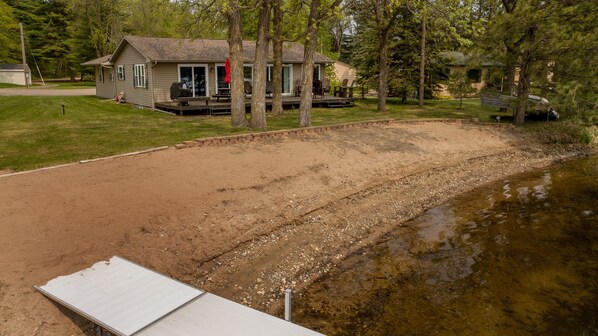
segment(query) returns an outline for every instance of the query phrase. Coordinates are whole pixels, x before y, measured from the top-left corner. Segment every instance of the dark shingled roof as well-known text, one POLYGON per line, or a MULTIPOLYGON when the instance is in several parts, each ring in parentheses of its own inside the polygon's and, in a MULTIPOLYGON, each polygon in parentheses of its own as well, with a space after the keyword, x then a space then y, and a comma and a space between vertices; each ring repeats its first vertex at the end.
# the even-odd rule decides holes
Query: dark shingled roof
MULTIPOLYGON (((0 70, 23 70, 23 64, 0 64, 0 70)), ((31 71, 28 65, 26 65, 26 71, 30 72, 31 71)))
MULTIPOLYGON (((112 56, 116 57, 123 47, 126 41, 139 52, 149 61, 177 63, 175 62, 223 62, 229 55, 229 46, 227 40, 191 39, 157 38, 134 36, 125 36, 112 56)), ((284 43, 283 54, 283 63, 302 63, 304 47, 299 44, 291 42, 284 43)), ((244 61, 249 63, 253 62, 255 51, 255 41, 243 41, 244 57, 244 61)), ((333 63, 333 60, 319 53, 314 54, 315 63, 333 63)), ((272 51, 270 47, 268 61, 272 63, 272 51)))
POLYGON ((103 63, 108 62, 110 58, 113 55, 108 55, 83 63, 80 65, 87 66, 91 66, 100 65, 103 63))
POLYGON ((470 55, 466 55, 462 52, 454 51, 446 51, 444 52, 439 52, 440 56, 448 61, 447 65, 462 66, 474 65, 489 66, 499 66, 500 64, 496 62, 485 60, 481 60, 470 55))

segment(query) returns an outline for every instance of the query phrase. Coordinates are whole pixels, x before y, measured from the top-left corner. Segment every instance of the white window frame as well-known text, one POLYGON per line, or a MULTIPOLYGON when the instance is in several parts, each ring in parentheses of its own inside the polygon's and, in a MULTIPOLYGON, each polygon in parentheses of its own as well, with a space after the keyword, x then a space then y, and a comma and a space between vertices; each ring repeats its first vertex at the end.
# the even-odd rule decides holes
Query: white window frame
POLYGON ((118 65, 117 68, 117 79, 123 81, 121 80, 125 80, 125 66, 123 65, 118 65))
POLYGON ((115 78, 114 73, 114 69, 115 68, 111 67, 109 69, 109 80, 110 82, 114 82, 115 78))
MULTIPOLYGON (((289 70, 289 92, 284 92, 284 89, 283 92, 283 96, 288 96, 292 95, 293 89, 293 65, 291 64, 283 64, 282 66, 284 72, 284 68, 288 68, 289 70)), ((267 74, 266 79, 272 81, 272 75, 274 65, 272 64, 268 64, 267 67, 267 74)))
POLYGON ((133 75, 134 87, 137 88, 145 88, 147 87, 146 80, 146 68, 145 64, 135 64, 133 65, 134 73, 134 77, 133 75))
MULTIPOLYGON (((203 67, 205 72, 206 88, 206 97, 211 97, 210 90, 209 69, 208 64, 178 64, 177 69, 177 74, 179 84, 181 81, 180 72, 180 68, 183 67, 203 67)), ((191 88, 188 89, 192 89, 193 95, 194 98, 195 96, 195 91, 191 88)))
POLYGON ((316 77, 314 76, 313 80, 322 80, 321 67, 321 65, 319 64, 314 64, 314 71, 317 67, 318 71, 317 70, 318 75, 318 78, 314 78, 316 77))
POLYGON ((101 66, 99 66, 98 73, 99 81, 100 83, 104 83, 104 76, 103 67, 101 66))

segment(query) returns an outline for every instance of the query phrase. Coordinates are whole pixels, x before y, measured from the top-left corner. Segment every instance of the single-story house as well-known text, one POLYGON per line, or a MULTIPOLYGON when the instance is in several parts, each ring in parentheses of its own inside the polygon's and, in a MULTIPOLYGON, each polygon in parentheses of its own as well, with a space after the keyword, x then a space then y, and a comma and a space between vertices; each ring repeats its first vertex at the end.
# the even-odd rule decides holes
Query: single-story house
POLYGON ((23 66, 23 64, 0 64, 0 83, 5 83, 21 85, 25 86, 27 82, 31 86, 31 70, 28 65, 23 66))
MULTIPOLYGON (((229 87, 225 80, 225 62, 229 55, 229 46, 227 40, 159 38, 132 36, 125 36, 112 54, 81 64, 95 67, 97 96, 111 99, 122 92, 127 102, 141 106, 154 108, 156 103, 170 101, 170 88, 173 82, 183 82, 195 97, 210 97, 229 87)), ((294 88, 293 82, 301 78, 304 47, 298 43, 284 43, 283 54, 283 95, 292 95, 294 88)), ((244 73, 245 81, 252 82, 252 64, 255 52, 255 41, 244 41, 244 73)), ((331 59, 317 52, 315 56, 314 79, 324 79, 324 65, 334 63, 331 59)), ((272 53, 270 49, 267 72, 268 80, 272 79, 272 53)))
MULTIPOLYGON (((472 85, 474 87, 479 91, 483 89, 486 85, 486 81, 490 69, 500 66, 496 62, 475 60, 472 56, 467 55, 462 52, 454 51, 450 51, 448 52, 441 52, 440 55, 446 62, 446 69, 445 71, 447 76, 454 73, 466 73, 468 78, 473 82, 472 85)), ((450 94, 444 85, 443 85, 440 95, 450 96, 450 94)))

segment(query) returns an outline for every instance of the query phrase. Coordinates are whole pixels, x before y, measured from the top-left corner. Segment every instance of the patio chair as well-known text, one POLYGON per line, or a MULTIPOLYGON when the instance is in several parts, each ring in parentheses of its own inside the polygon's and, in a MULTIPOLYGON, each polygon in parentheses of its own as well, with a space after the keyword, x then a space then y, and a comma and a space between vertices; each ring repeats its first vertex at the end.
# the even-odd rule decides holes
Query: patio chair
POLYGON ((328 93, 329 94, 331 90, 330 83, 330 81, 326 78, 322 80, 322 96, 324 96, 328 93))
POLYGON ((312 87, 314 98, 318 96, 318 95, 323 96, 322 87, 322 81, 318 80, 313 80, 313 87, 312 87))
POLYGON ((301 94, 301 84, 302 86, 301 80, 297 79, 294 82, 294 95, 295 97, 299 97, 301 94))
POLYGON ((247 81, 244 81, 244 92, 246 96, 252 94, 252 86, 251 82, 247 81))
POLYGON ((336 97, 342 97, 343 95, 343 88, 346 87, 347 87, 348 81, 348 79, 344 78, 346 79, 343 79, 341 86, 336 86, 334 89, 333 95, 336 97))
POLYGON ((344 88, 343 95, 343 97, 348 98, 353 98, 353 90, 355 82, 355 80, 354 79, 351 83, 351 85, 344 88))

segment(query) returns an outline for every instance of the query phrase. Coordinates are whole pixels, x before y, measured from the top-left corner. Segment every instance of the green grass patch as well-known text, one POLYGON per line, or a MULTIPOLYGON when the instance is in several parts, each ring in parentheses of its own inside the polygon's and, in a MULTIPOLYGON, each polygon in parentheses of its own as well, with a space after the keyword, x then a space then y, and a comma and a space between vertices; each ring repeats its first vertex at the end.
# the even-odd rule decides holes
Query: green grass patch
MULTIPOLYGON (((104 100, 93 97, 35 97, 13 96, 0 98, 0 169, 24 170, 129 152, 179 143, 186 140, 215 136, 237 134, 257 131, 252 129, 237 129, 230 127, 230 116, 174 116, 117 104, 110 100, 104 100), (61 104, 66 106, 66 114, 62 115, 61 104)), ((427 102, 423 109, 419 109, 415 103, 401 104, 392 98, 388 100, 387 112, 382 113, 376 112, 376 100, 371 99, 356 101, 356 107, 332 109, 317 108, 312 110, 312 122, 314 126, 381 119, 448 118, 477 118, 487 122, 493 110, 480 107, 479 100, 466 100, 462 110, 458 109, 459 101, 448 100, 427 102)), ((298 110, 287 110, 283 116, 268 116, 268 130, 278 130, 298 127, 298 110)))
POLYGON ((7 88, 20 88, 25 86, 15 84, 7 83, 0 83, 0 89, 7 88))
POLYGON ((77 89, 94 88, 96 87, 95 82, 91 81, 82 82, 78 81, 76 82, 50 82, 46 83, 46 86, 56 89, 77 89))

